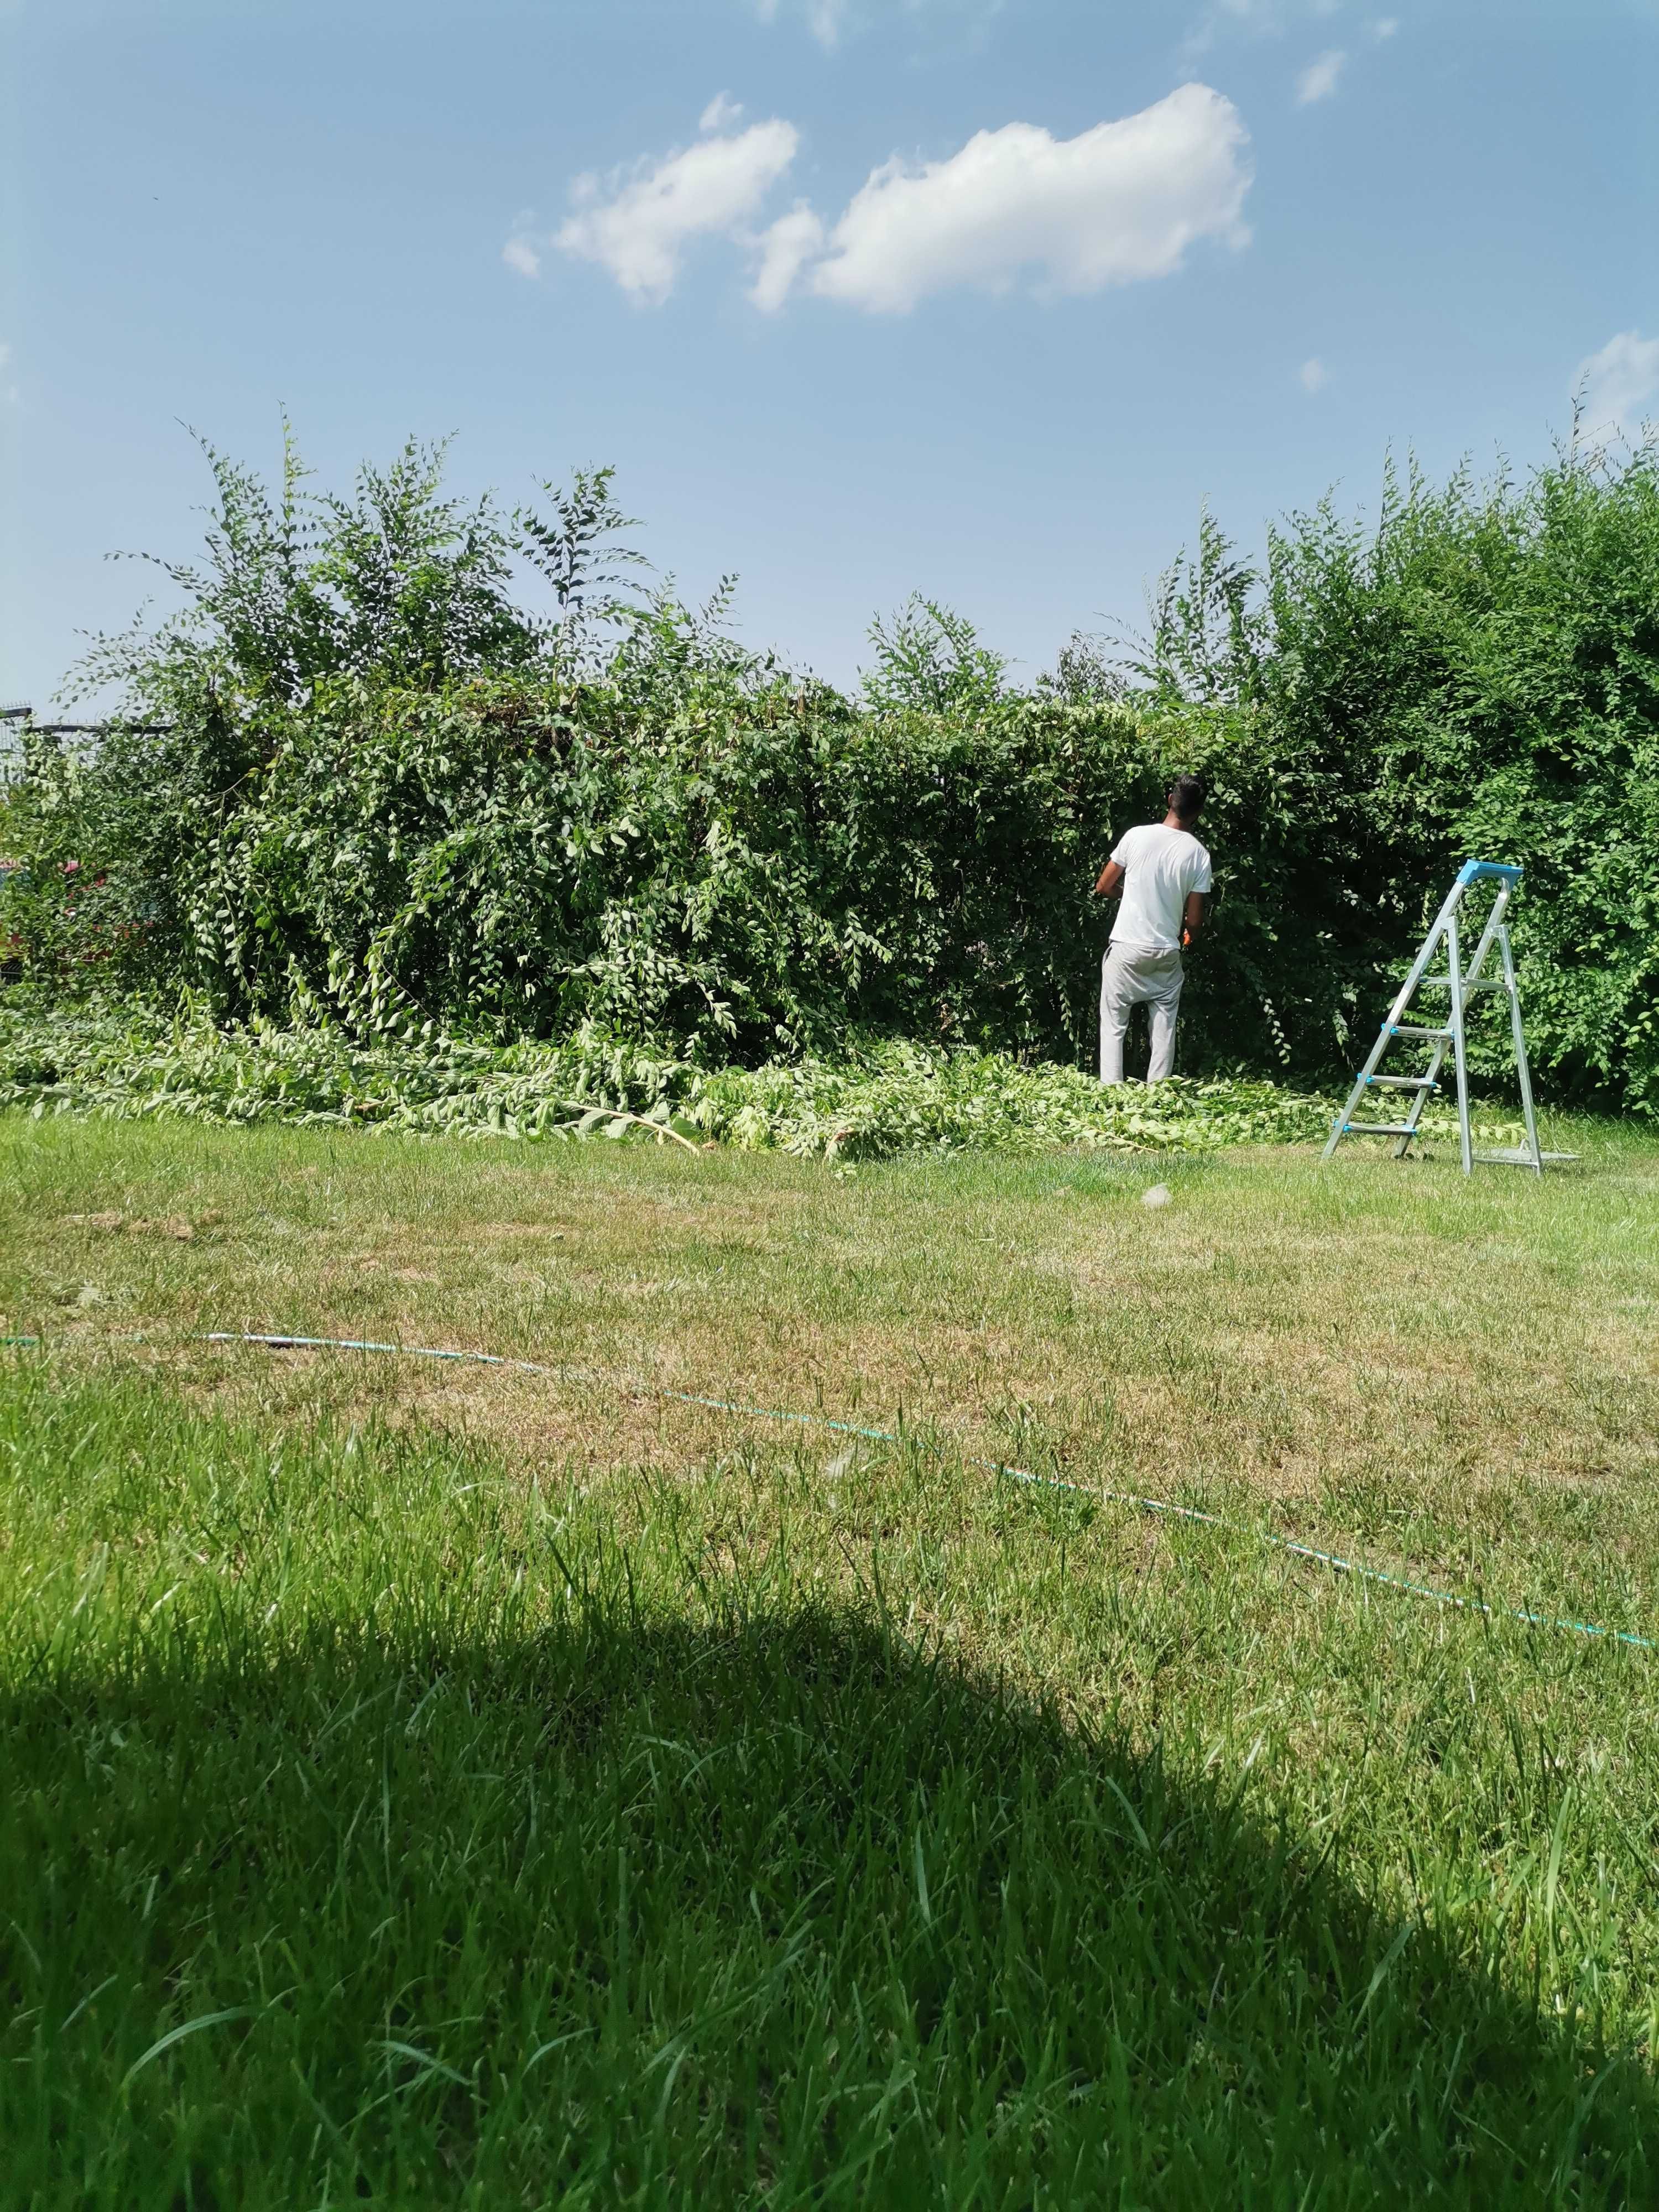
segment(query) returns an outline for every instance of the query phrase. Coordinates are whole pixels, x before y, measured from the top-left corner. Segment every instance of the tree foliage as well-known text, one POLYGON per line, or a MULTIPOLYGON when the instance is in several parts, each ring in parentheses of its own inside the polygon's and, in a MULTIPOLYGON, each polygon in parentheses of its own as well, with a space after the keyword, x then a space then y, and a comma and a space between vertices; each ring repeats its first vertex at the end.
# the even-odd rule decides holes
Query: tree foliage
POLYGON ((872 666, 863 672, 862 694, 866 706, 877 714, 913 710, 970 716, 994 710, 1003 699, 1007 663, 981 643, 973 624, 957 612, 916 592, 890 618, 876 617, 868 634, 874 653, 872 666))

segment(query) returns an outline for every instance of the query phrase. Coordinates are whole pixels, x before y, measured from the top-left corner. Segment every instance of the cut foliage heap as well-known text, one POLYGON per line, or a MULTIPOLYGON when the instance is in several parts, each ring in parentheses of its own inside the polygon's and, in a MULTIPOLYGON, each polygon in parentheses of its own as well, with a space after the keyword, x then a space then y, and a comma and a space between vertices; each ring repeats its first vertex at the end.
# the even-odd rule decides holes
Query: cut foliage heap
MULTIPOLYGON (((1312 1142, 1324 1138, 1334 1109, 1329 1099, 1249 1079, 1175 1080, 1152 1090, 1133 1083, 1109 1091, 1083 1072, 989 1053, 872 1042, 836 1062, 813 1059, 711 1069, 585 1030, 560 1045, 483 1043, 413 1030, 366 1045, 337 1027, 220 1029, 203 1012, 169 1016, 127 1006, 106 1011, 0 1012, 0 1105, 123 1118, 161 1115, 240 1122, 277 1121, 534 1139, 593 1135, 712 1142, 810 1156, 877 1158, 911 1150, 1030 1152, 1054 1148, 1203 1151, 1230 1145, 1312 1142)), ((1511 1124, 1496 1117, 1481 1122, 1483 1140, 1513 1141, 1511 1124)), ((1429 1116, 1425 1133, 1446 1133, 1451 1122, 1429 1116)))

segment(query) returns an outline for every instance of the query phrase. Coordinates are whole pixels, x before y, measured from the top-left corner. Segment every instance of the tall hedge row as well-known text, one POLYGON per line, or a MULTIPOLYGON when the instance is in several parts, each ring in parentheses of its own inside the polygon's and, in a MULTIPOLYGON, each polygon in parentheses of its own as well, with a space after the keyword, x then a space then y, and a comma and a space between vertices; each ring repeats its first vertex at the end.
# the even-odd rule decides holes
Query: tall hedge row
POLYGON ((259 720, 257 763, 218 793, 201 787, 199 750, 180 736, 111 736, 96 774, 60 809, 54 844, 81 860, 72 937, 116 936, 128 975, 177 974, 233 1014, 280 1013, 298 1000, 555 1036, 584 1020, 725 1058, 833 1048, 848 1029, 1006 1044, 1066 1058, 1085 1036, 1099 913, 1088 910, 1106 825, 1148 811, 1159 787, 1143 730, 1124 710, 1012 699, 973 724, 921 712, 872 720, 830 693, 708 676, 653 726, 600 684, 545 690, 532 678, 477 678, 429 691, 325 683, 301 705, 266 708, 259 720), (89 842, 100 820, 126 834, 89 842), (165 849, 140 846, 153 823, 165 849))
MULTIPOLYGON (((923 606, 876 635, 879 664, 855 699, 744 654, 670 599, 604 606, 608 630, 576 621, 583 545, 563 538, 557 623, 514 613, 493 527, 436 501, 433 477, 372 477, 320 553, 281 537, 292 498, 261 507, 251 479, 221 468, 222 520, 185 619, 128 653, 131 722, 80 758, 37 738, 0 836, 28 861, 0 896, 38 974, 194 985, 231 1016, 327 1006, 345 1017, 556 1035, 586 1019, 714 1059, 833 1049, 854 1028, 1089 1060, 1104 915, 1090 887, 1116 832, 1155 813, 1173 769, 1205 771, 1218 894, 1212 933, 1190 963, 1185 1061, 1329 1076, 1349 1066, 1458 862, 1470 853, 1525 864, 1515 921, 1534 1056, 1553 1092, 1659 1113, 1659 471, 1650 448, 1613 464, 1566 454, 1523 483, 1390 482, 1379 521, 1364 528, 1328 508, 1281 524, 1256 568, 1209 525, 1159 588, 1149 638, 1133 653, 1075 639, 1052 677, 1019 692, 957 617, 923 606)), ((575 522, 602 539, 615 526, 604 478, 575 522)))

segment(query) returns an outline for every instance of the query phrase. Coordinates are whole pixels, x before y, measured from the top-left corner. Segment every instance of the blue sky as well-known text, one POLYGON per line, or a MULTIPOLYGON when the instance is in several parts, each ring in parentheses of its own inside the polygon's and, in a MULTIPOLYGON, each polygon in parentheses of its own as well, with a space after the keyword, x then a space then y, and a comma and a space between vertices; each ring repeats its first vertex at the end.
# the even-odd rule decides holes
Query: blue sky
POLYGON ((1346 504, 1372 506, 1385 449, 1414 449, 1429 466, 1545 454, 1584 363, 1600 419, 1659 414, 1659 0, 0 0, 7 149, 0 315, 0 451, 4 470, 0 694, 44 702, 77 651, 76 630, 124 623, 148 586, 109 550, 190 551, 206 477, 181 421, 246 460, 274 461, 284 406, 325 482, 416 434, 452 433, 455 483, 517 498, 574 465, 612 460, 646 551, 696 594, 737 570, 741 634, 837 680, 856 669, 870 617, 917 588, 956 605, 1032 676, 1075 629, 1129 619, 1206 502, 1249 544, 1272 514, 1336 486, 1346 504))

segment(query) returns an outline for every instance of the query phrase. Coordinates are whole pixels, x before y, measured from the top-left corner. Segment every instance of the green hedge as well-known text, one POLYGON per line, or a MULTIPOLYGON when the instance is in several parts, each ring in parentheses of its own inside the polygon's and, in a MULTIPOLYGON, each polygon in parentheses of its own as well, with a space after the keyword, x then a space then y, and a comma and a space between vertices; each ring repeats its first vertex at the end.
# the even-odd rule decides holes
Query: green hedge
MULTIPOLYGON (((1018 692, 960 618, 921 603, 875 634, 878 663, 858 702, 745 654, 671 599, 606 607, 605 643, 571 611, 582 547, 566 544, 558 629, 514 615, 489 530, 434 501, 428 477, 367 478, 375 528, 341 506, 308 568, 251 481, 219 465, 222 514, 187 619, 128 651, 132 711, 167 730, 117 725, 88 759, 34 738, 0 839, 28 861, 0 896, 34 978, 198 990, 227 1021, 327 1011, 364 1034, 392 1022, 553 1038, 585 1024, 705 1063, 836 1052, 852 1030, 1091 1063, 1104 913, 1090 887, 1116 834, 1157 812, 1170 772, 1199 768, 1212 786, 1202 831, 1217 860, 1215 926, 1189 964, 1182 1065, 1328 1079, 1353 1064, 1460 860, 1472 854, 1525 865, 1514 921, 1535 1064, 1553 1096, 1659 1113, 1659 464, 1650 448, 1614 466, 1565 456, 1522 485, 1394 482, 1373 529, 1321 511, 1280 526, 1258 574, 1209 524, 1163 586, 1145 653, 1116 666, 1075 640, 1054 677, 1018 692)), ((613 528, 604 479, 583 481, 588 536, 613 528)), ((1504 1055, 1496 1034, 1481 1052, 1494 1077, 1504 1055)))
MULTIPOLYGON (((1116 833, 1158 812, 1170 761, 1157 727, 1121 706, 1016 695, 969 719, 919 711, 860 714, 830 692, 708 678, 654 726, 602 684, 550 692, 517 675, 420 691, 324 683, 301 707, 266 706, 252 736, 256 759, 215 792, 193 734, 112 736, 95 775, 56 811, 52 842, 80 862, 64 940, 133 981, 185 981, 234 1018, 320 1005, 370 1026, 391 1015, 559 1036, 583 1021, 714 1059, 835 1049, 849 1029, 1090 1062, 1094 1048, 1099 957, 1110 917, 1091 888, 1116 833)), ((1315 943, 1296 783, 1248 732, 1206 746, 1224 920, 1191 967, 1188 1066, 1277 1065, 1300 1033, 1307 1067, 1331 1063, 1330 1012, 1373 983, 1381 951, 1334 883, 1315 943)))

